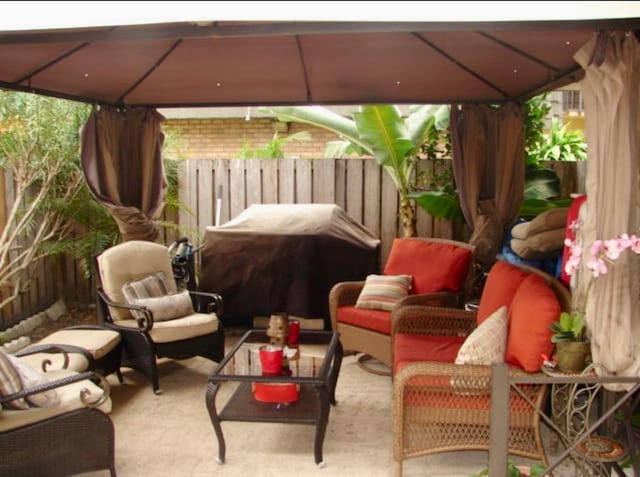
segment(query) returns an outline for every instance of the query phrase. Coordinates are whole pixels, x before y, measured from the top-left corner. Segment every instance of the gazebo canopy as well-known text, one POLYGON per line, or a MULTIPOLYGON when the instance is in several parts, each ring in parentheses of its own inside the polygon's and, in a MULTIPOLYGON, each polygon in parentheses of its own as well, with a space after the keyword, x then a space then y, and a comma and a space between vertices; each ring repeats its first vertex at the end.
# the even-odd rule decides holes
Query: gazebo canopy
MULTIPOLYGON (((460 22, 294 21, 202 21, 44 30, 0 31, 0 87, 100 104, 166 107, 319 104, 368 104, 381 103, 410 104, 471 102, 502 103, 512 100, 520 101, 580 79, 584 72, 572 57, 598 30, 639 30, 640 20, 636 4, 628 18, 547 21, 460 22)), ((457 2, 449 2, 454 9, 457 2)))

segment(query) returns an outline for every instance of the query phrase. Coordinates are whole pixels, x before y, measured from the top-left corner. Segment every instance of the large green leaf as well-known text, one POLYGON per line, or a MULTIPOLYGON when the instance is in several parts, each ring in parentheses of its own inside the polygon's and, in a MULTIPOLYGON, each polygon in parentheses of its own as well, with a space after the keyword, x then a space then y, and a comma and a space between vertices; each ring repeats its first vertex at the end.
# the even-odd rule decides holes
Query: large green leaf
POLYGON ((441 219, 446 219, 460 223, 464 222, 464 216, 461 209, 458 197, 446 193, 442 191, 416 191, 407 195, 415 200, 418 205, 434 217, 441 219))
POLYGON ((259 108, 260 112, 267 112, 275 115, 280 121, 287 122, 296 122, 308 124, 334 132, 340 137, 352 143, 357 149, 359 154, 366 152, 367 154, 374 155, 373 151, 366 143, 362 141, 358 132, 355 122, 323 107, 317 106, 308 106, 306 107, 285 107, 259 108))
POLYGON ((548 199, 559 196, 560 191, 560 181, 557 175, 552 169, 540 168, 538 169, 527 169, 525 172, 525 180, 524 199, 548 199))
POLYGON ((427 135, 427 131, 433 128, 439 130, 446 129, 448 125, 450 109, 449 106, 427 105, 412 105, 409 110, 409 114, 405 122, 411 139, 414 145, 419 146, 423 143, 427 135))
POLYGON ((378 164, 394 171, 399 182, 401 192, 408 189, 407 185, 410 173, 411 165, 409 157, 415 147, 408 134, 407 128, 399 110, 396 106, 384 105, 377 105, 373 106, 362 106, 359 112, 354 113, 354 118, 361 141, 370 147, 378 164))
POLYGON ((518 215, 525 218, 533 218, 541 213, 554 208, 563 207, 568 207, 571 203, 572 199, 559 199, 555 200, 533 199, 525 199, 522 204, 519 210, 518 215))
POLYGON ((352 143, 348 141, 328 141, 325 146, 324 158, 341 158, 349 154, 358 152, 354 148, 352 143))

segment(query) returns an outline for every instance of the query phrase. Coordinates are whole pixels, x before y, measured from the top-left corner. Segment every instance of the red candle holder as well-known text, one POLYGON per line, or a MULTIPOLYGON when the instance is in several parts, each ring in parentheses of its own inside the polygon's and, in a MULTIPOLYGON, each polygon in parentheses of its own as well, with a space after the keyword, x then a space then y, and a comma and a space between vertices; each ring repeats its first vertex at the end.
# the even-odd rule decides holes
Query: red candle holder
POLYGON ((290 344, 295 344, 298 342, 299 338, 300 326, 300 322, 296 320, 293 320, 289 321, 289 334, 287 338, 287 343, 290 344))
POLYGON ((278 375, 281 373, 282 365, 283 352, 282 348, 274 347, 270 345, 262 345, 259 350, 259 355, 263 374, 270 375, 278 375))

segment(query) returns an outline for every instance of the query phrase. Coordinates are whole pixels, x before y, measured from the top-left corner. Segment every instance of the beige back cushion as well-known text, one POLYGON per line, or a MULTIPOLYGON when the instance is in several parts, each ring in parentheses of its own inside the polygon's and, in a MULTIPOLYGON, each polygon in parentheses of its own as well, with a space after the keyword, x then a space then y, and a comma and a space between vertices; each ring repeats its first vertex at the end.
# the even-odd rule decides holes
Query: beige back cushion
MULTIPOLYGON (((105 250, 98 258, 98 263, 102 285, 105 292, 112 301, 119 303, 126 303, 122 290, 123 285, 128 282, 141 279, 147 276, 161 271, 165 273, 166 277, 173 277, 169 252, 166 246, 152 242, 144 241, 127 241, 105 250)), ((111 309, 113 320, 131 319, 130 313, 124 309, 111 309)), ((167 284, 169 288, 168 293, 175 293, 177 290, 174 279, 169 279, 167 284)))

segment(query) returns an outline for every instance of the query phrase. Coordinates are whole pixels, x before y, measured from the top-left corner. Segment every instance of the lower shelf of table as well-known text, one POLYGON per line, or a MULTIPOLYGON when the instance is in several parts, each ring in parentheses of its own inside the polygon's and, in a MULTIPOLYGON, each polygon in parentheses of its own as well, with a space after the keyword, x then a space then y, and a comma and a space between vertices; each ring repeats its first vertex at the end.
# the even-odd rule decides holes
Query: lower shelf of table
POLYGON ((219 420, 236 421, 267 422, 278 422, 316 424, 320 418, 320 405, 314 388, 310 385, 301 385, 299 400, 288 404, 282 404, 261 402, 254 399, 250 382, 241 382, 219 414, 219 420))

